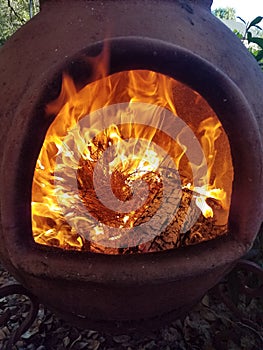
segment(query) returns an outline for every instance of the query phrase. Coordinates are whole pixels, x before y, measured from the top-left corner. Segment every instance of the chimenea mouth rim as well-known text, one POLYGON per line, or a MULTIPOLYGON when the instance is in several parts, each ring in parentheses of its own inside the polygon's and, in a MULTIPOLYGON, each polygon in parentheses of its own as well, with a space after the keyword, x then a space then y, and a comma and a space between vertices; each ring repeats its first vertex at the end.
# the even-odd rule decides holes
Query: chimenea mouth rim
MULTIPOLYGON (((138 69, 152 70, 170 76, 194 89, 203 96, 217 114, 230 140, 234 170, 234 177, 232 199, 229 224, 231 238, 227 238, 226 241, 236 241, 238 246, 250 245, 260 224, 260 209, 262 201, 257 189, 262 181, 262 143, 257 125, 252 111, 240 89, 223 72, 203 58, 183 48, 156 39, 133 37, 120 37, 107 40, 111 48, 111 67, 110 74, 123 70, 138 69), (253 203, 258 204, 258 220, 252 221, 251 213, 246 211, 247 205, 253 203), (239 126, 238 131, 233 125, 238 114, 239 126), (246 203, 240 204, 243 197, 247 199, 246 203), (247 165, 244 170, 242 166, 244 160, 247 165), (247 137, 243 138, 245 130, 247 137)), ((2 192, 2 209, 4 240, 8 248, 13 265, 22 269, 36 273, 35 266, 41 265, 47 274, 53 274, 56 269, 59 276, 59 261, 71 256, 72 260, 76 259, 76 276, 78 264, 83 264, 84 255, 89 266, 93 266, 102 259, 110 259, 114 263, 138 260, 140 264, 148 260, 155 259, 159 253, 149 253, 135 257, 131 256, 102 257, 97 254, 86 252, 72 252, 40 246, 33 242, 31 226, 31 187, 35 163, 47 129, 52 120, 43 119, 43 115, 38 115, 43 98, 47 90, 40 81, 41 76, 31 88, 30 93, 36 97, 37 104, 29 104, 25 97, 20 103, 19 108, 16 112, 15 119, 25 117, 24 129, 14 143, 6 145, 3 162, 2 173, 6 185, 2 192), (38 140, 32 138, 37 131, 41 134, 38 140), (58 266, 46 267, 56 261, 58 266), (29 258, 24 258, 29 254, 30 260, 30 265, 29 258)), ((101 50, 106 41, 95 43, 51 69, 46 74, 49 83, 70 64, 83 55, 89 55, 93 56, 101 50)), ((215 251, 221 239, 199 246, 181 248, 186 252, 193 255, 195 250, 202 254, 210 245, 215 251)), ((166 254, 176 259, 177 251, 166 254)), ((211 265, 226 263, 223 261, 216 261, 211 265)), ((235 253, 240 256, 242 248, 235 253)), ((218 254, 211 253, 215 258, 218 254)), ((205 269, 205 262, 201 263, 205 269)), ((175 274, 178 269, 174 267, 175 274)))

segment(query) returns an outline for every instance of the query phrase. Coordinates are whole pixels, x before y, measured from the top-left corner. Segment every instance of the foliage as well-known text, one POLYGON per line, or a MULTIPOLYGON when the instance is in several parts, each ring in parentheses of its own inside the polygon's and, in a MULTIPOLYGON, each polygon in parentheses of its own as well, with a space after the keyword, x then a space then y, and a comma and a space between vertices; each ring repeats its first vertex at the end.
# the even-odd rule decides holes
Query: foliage
POLYGON ((248 50, 251 52, 262 68, 263 70, 263 36, 257 33, 255 37, 254 34, 252 30, 255 29, 261 31, 262 31, 262 29, 258 24, 263 20, 263 16, 258 16, 250 22, 246 22, 240 17, 236 17, 239 18, 245 25, 245 31, 243 35, 237 31, 235 31, 235 34, 248 46, 248 50))
POLYGON ((245 25, 245 30, 244 35, 235 29, 234 32, 246 46, 250 52, 255 58, 263 70, 263 38, 262 29, 258 24, 263 20, 263 16, 258 16, 250 22, 246 22, 245 20, 238 16, 236 18, 236 12, 234 8, 227 7, 225 8, 217 8, 212 12, 215 16, 221 19, 227 20, 231 19, 233 20, 240 19, 245 25))
POLYGON ((227 8, 216 8, 213 12, 213 14, 217 17, 221 19, 231 20, 235 20, 236 18, 236 11, 235 9, 230 7, 225 7, 227 8))
POLYGON ((0 46, 17 30, 24 24, 34 15, 39 11, 39 1, 29 0, 0 0, 0 46))

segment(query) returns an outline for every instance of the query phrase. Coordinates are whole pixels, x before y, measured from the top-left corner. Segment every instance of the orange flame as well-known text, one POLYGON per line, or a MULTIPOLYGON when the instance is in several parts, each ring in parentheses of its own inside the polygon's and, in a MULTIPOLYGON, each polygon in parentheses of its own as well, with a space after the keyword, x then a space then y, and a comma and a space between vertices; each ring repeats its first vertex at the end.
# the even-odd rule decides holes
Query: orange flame
MULTIPOLYGON (((205 218, 214 217, 214 211, 207 199, 214 199, 224 213, 224 224, 227 223, 233 173, 229 146, 227 137, 216 115, 201 96, 186 86, 171 78, 152 71, 136 70, 125 71, 108 76, 101 74, 99 79, 79 89, 70 76, 64 73, 60 96, 46 107, 47 114, 57 114, 49 128, 36 164, 32 192, 32 228, 35 241, 41 244, 58 246, 67 249, 83 249, 86 240, 69 223, 68 219, 81 222, 79 214, 76 209, 77 196, 72 194, 65 183, 65 177, 73 176, 64 172, 70 167, 78 172, 85 167, 85 174, 93 174, 94 167, 106 149, 113 145, 117 156, 109 163, 109 170, 115 180, 121 184, 121 189, 115 191, 121 200, 125 200, 131 196, 129 185, 149 173, 155 174, 152 181, 156 184, 160 183, 159 170, 163 159, 151 146, 152 141, 157 143, 173 160, 179 170, 183 189, 191 190, 197 206, 202 212, 205 218), (79 125, 81 120, 104 107, 126 102, 132 104, 138 102, 158 106, 170 111, 184 120, 194 133, 204 153, 207 169, 205 186, 194 186, 194 169, 204 165, 190 163, 184 146, 177 142, 181 134, 174 140, 158 128, 134 123, 132 119, 127 124, 127 115, 123 115, 123 124, 112 124, 101 132, 100 120, 86 128, 84 137, 79 125), (138 153, 136 148, 140 139, 145 140, 147 146, 138 153), (128 147, 128 156, 121 142, 128 139, 134 140, 128 147), (61 197, 64 204, 67 208, 66 212, 61 209, 61 201, 61 197), (62 157, 62 162, 58 165, 58 157, 62 157), (74 132, 74 147, 71 136, 74 132)), ((116 220, 120 220, 122 227, 133 227, 141 212, 135 209, 132 213, 119 213, 112 221, 112 226, 116 225, 116 220)), ((92 197, 93 185, 85 175, 78 178, 79 187, 91 189, 85 194, 89 203, 96 200, 92 197)), ((106 233, 99 224, 92 227, 92 236, 100 237, 106 233)), ((146 201, 143 205, 145 209, 152 205, 146 201)), ((105 58, 101 57, 99 62, 103 62, 105 58)), ((102 63, 100 70, 104 69, 102 63)))

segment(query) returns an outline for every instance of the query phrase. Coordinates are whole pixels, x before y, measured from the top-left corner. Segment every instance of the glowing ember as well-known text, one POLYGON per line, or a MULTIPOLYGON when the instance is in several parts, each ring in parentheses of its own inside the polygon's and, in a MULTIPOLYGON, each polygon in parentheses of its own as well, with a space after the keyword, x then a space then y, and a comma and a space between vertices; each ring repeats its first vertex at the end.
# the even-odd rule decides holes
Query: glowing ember
POLYGON ((56 118, 50 126, 37 161, 34 175, 32 193, 32 225, 34 238, 37 243, 59 247, 65 249, 85 250, 112 254, 155 251, 197 243, 226 233, 233 174, 228 140, 216 115, 201 96, 186 86, 168 77, 155 72, 138 70, 121 72, 98 80, 85 86, 78 91, 69 75, 64 75, 61 92, 57 100, 47 106, 47 113, 56 113, 56 118))

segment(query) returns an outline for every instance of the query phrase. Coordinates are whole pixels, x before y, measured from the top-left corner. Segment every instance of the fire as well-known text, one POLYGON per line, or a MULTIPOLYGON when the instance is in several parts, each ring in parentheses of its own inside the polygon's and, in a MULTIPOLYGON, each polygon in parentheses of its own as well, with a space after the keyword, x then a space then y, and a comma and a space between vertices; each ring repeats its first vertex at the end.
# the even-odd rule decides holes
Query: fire
POLYGON ((202 213, 205 218, 213 217, 214 216, 213 209, 207 204, 206 199, 209 198, 217 200, 218 202, 222 204, 225 200, 226 196, 226 192, 222 189, 218 188, 210 189, 206 189, 204 185, 204 187, 194 187, 189 183, 183 187, 192 190, 193 194, 196 199, 196 204, 200 209, 202 213))
MULTIPOLYGON (((139 227, 141 222, 146 225, 150 217, 156 216, 163 203, 169 203, 170 198, 164 199, 166 185, 161 176, 167 175, 178 189, 173 195, 173 200, 180 203, 179 193, 186 191, 194 199, 195 207, 200 209, 204 218, 213 218, 215 225, 218 220, 226 226, 230 203, 232 176, 233 178, 232 164, 227 158, 231 159, 227 138, 216 115, 201 96, 174 79, 152 71, 134 70, 101 77, 97 80, 79 88, 68 74, 64 74, 60 96, 46 107, 47 115, 53 114, 57 115, 48 130, 36 164, 32 189, 32 228, 35 241, 40 244, 57 246, 64 249, 91 250, 104 245, 105 235, 109 242, 123 243, 124 230, 139 227), (176 118, 185 119, 183 126, 174 138, 164 117, 165 111, 176 118), (186 142, 198 142, 204 155, 202 159, 198 153, 192 160, 186 142), (191 116, 187 115, 189 107, 180 102, 183 96, 190 96, 194 113, 200 111, 200 115, 191 116), (219 208, 223 216, 218 219, 214 208, 219 208), (184 142, 186 135, 192 135, 190 141, 184 142), (222 143, 225 151, 218 154, 222 143), (169 164, 175 164, 176 172, 169 164), (148 119, 146 124, 144 114, 148 119)), ((176 216, 176 207, 172 203, 169 217, 176 216)), ((135 239, 129 237, 131 246, 135 246, 135 239)), ((108 252, 106 246, 101 252, 108 252)), ((181 223, 177 233, 183 228, 181 223)))

